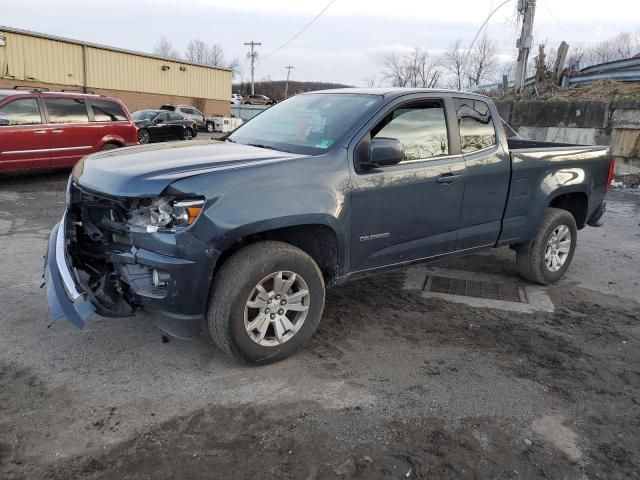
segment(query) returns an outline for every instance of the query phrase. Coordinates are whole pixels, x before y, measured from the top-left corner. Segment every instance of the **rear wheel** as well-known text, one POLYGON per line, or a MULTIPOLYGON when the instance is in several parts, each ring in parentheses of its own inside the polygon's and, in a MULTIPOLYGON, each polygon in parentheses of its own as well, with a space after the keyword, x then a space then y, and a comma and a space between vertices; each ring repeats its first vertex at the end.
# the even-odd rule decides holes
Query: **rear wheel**
POLYGON ((150 134, 148 130, 144 128, 138 130, 138 140, 140 144, 148 144, 150 141, 150 134))
POLYGON ((213 123, 209 122, 207 122, 206 127, 206 129, 208 133, 212 133, 214 131, 214 127, 213 123))
POLYGON ((519 274, 529 280, 541 284, 548 284, 559 280, 567 270, 572 260, 575 250, 577 238, 577 228, 575 220, 572 214, 564 209, 548 208, 544 214, 542 222, 534 239, 528 244, 519 246, 516 250, 516 260, 519 274))
POLYGON ((284 359, 294 354, 308 341, 315 331, 323 311, 325 290, 323 277, 318 267, 311 257, 301 250, 286 243, 266 241, 250 245, 235 253, 222 267, 214 279, 207 318, 210 333, 215 343, 224 351, 244 361, 265 364, 284 359))
POLYGON ((107 143, 101 147, 100 151, 104 151, 120 148, 120 145, 119 145, 112 143, 107 143))

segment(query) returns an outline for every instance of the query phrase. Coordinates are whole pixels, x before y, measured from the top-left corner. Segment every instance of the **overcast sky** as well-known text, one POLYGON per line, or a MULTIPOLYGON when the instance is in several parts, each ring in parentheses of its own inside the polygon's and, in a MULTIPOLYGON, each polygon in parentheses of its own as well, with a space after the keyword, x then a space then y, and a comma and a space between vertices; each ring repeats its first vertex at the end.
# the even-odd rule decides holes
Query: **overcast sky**
MULTIPOLYGON (((283 79, 286 75, 285 65, 294 65, 292 79, 329 81, 363 86, 368 78, 380 74, 382 59, 390 52, 420 46, 437 56, 459 36, 467 46, 489 13, 500 4, 501 0, 338 0, 307 30, 287 47, 272 55, 268 55, 288 40, 326 6, 329 0, 244 0, 240 1, 198 0, 112 0, 108 2, 81 0, 0 0, 0 25, 30 30, 123 48, 151 52, 160 35, 167 36, 181 53, 191 38, 199 38, 209 43, 221 43, 228 57, 240 57, 244 76, 248 78, 249 70, 244 43, 252 40, 262 42, 259 52, 263 55, 257 67, 256 78, 283 79)), ((637 0, 539 0, 534 30, 535 40, 557 45, 564 39, 571 45, 592 43, 612 37, 623 31, 633 32, 639 29, 637 0)), ((516 36, 516 0, 499 9, 488 25, 488 33, 497 45, 504 61, 514 57, 516 36)))

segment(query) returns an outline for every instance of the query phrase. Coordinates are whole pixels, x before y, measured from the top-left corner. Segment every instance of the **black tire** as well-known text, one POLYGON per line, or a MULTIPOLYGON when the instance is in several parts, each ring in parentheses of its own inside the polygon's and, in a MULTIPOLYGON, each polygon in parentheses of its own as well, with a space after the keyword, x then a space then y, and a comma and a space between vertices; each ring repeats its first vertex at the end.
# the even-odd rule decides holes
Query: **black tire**
POLYGON ((325 286, 321 271, 311 257, 303 251, 286 243, 273 241, 264 241, 249 245, 232 255, 223 265, 215 276, 212 287, 207 315, 207 321, 211 338, 221 350, 245 362, 257 364, 266 364, 282 360, 296 353, 313 335, 321 318, 324 306, 325 286), (298 331, 285 342, 274 346, 262 346, 251 338, 245 327, 245 307, 256 286, 266 277, 278 271, 293 272, 304 279, 309 291, 309 304, 307 314, 298 331))
POLYGON ((150 143, 150 134, 149 130, 145 128, 142 128, 138 130, 138 140, 140 144, 146 144, 150 143))
POLYGON ((527 244, 518 246, 516 250, 516 261, 519 274, 527 280, 544 285, 556 282, 564 275, 572 260, 577 242, 577 228, 575 220, 572 214, 565 210, 554 208, 547 208, 537 233, 533 240, 527 244), (561 267, 554 271, 546 264, 545 257, 549 240, 556 229, 564 225, 569 228, 570 242, 569 251, 561 267))
POLYGON ((212 133, 214 130, 214 124, 211 122, 207 122, 206 125, 206 130, 208 133, 212 133))
POLYGON ((106 151, 114 149, 120 148, 120 145, 119 145, 112 143, 107 143, 101 147, 100 151, 106 151))
POLYGON ((183 133, 183 140, 192 140, 194 136, 193 132, 190 128, 186 127, 183 133))

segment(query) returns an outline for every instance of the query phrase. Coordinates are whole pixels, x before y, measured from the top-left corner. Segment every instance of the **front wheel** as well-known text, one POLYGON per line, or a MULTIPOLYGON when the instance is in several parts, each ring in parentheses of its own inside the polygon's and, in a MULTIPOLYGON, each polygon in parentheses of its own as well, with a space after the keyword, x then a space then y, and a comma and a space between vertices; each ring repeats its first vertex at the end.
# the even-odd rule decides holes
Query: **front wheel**
POLYGON ((569 267, 575 251, 577 240, 577 228, 575 220, 572 214, 565 210, 554 208, 548 208, 543 217, 541 224, 535 237, 530 243, 516 248, 516 260, 519 274, 529 280, 544 285, 552 283, 560 279, 569 267))
POLYGON ((192 140, 193 138, 193 132, 190 128, 186 128, 183 133, 183 140, 192 140))
POLYGON ((265 364, 281 360, 294 354, 308 341, 317 328, 324 306, 325 289, 323 277, 317 265, 310 256, 303 251, 286 243, 265 240, 248 246, 233 254, 215 276, 207 316, 209 331, 215 343, 224 351, 246 362, 265 364))

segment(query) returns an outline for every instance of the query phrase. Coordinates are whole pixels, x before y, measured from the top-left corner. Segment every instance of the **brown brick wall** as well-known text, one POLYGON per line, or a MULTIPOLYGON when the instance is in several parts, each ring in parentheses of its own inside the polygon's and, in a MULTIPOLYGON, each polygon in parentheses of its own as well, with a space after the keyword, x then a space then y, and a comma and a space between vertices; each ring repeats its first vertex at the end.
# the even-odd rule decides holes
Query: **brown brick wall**
MULTIPOLYGON (((166 104, 185 104, 194 106, 209 116, 214 115, 228 115, 230 112, 230 101, 225 101, 201 98, 195 98, 140 92, 118 90, 98 89, 89 88, 93 93, 120 98, 131 112, 142 109, 151 108, 157 108, 161 105, 166 104)), ((11 89, 16 85, 26 85, 34 87, 45 87, 53 91, 65 89, 69 89, 69 86, 41 83, 43 82, 31 82, 0 79, 0 89, 11 89)), ((80 92, 82 87, 76 87, 80 92)))

